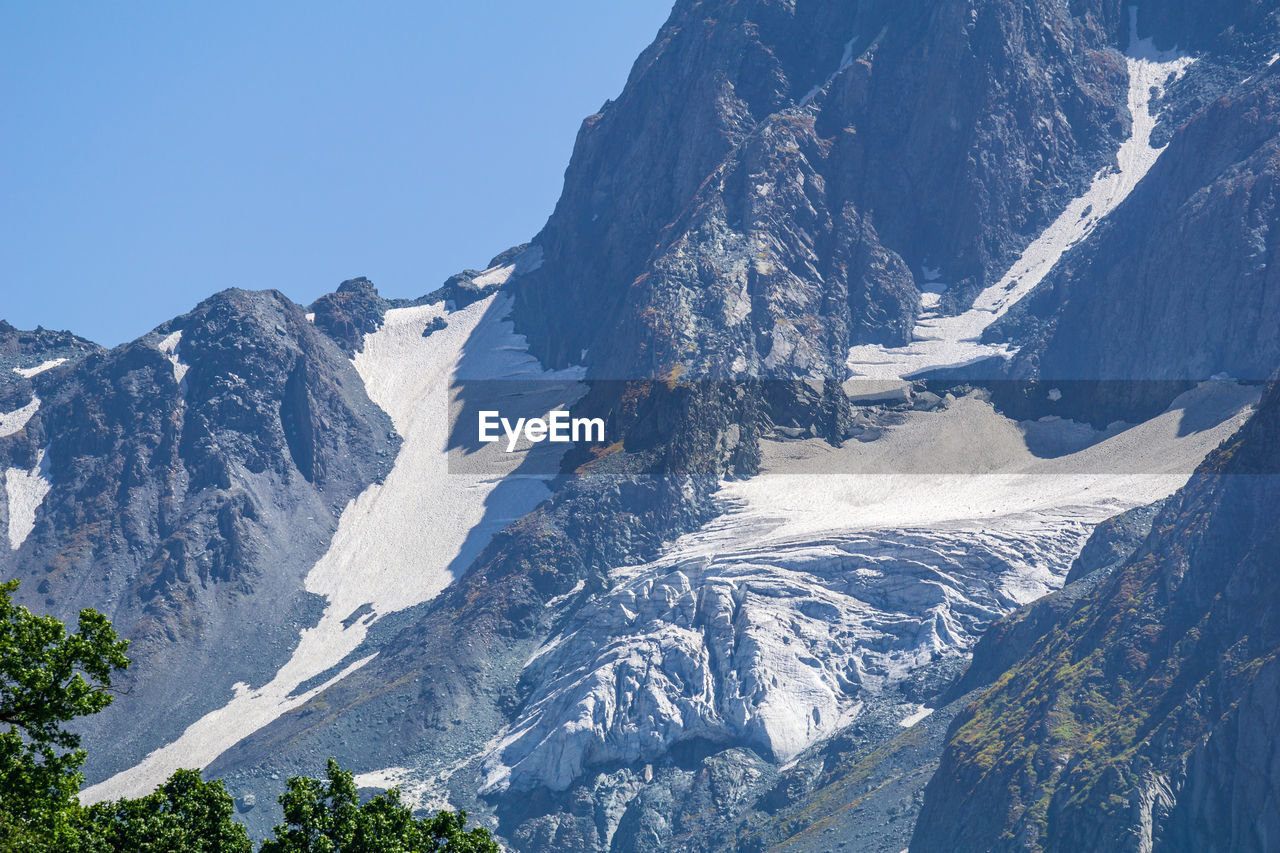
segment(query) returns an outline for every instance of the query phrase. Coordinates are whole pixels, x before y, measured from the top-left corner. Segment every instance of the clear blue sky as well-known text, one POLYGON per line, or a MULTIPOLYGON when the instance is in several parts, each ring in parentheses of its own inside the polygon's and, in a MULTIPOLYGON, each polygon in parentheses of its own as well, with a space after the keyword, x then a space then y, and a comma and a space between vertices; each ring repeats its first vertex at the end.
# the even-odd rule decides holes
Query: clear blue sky
POLYGON ((535 234, 555 204, 580 120, 619 92, 637 54, 650 42, 669 12, 671 0, 470 0, 466 2, 39 2, 0 0, 0 277, 0 316, 22 328, 67 328, 108 346, 132 339, 224 287, 277 288, 304 304, 350 277, 367 274, 386 296, 421 296, 458 269, 483 265, 492 255, 535 234))

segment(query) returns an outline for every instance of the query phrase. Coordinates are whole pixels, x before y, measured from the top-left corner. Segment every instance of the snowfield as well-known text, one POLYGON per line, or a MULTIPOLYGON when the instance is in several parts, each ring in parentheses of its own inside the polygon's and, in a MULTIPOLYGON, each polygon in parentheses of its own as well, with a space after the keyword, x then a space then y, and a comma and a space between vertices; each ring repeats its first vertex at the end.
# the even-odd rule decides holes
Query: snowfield
POLYGON ((11 467, 4 472, 4 483, 8 514, 8 539, 11 550, 18 550, 35 527, 37 510, 52 487, 45 450, 38 453, 35 467, 29 471, 11 467))
POLYGON ((187 364, 180 360, 179 351, 182 335, 182 331, 178 330, 165 337, 157 346, 158 350, 167 356, 173 367, 175 380, 181 385, 189 368, 187 364))
POLYGON ((1118 167, 1101 170, 1085 194, 1069 203, 1063 213, 1028 247, 1002 279, 979 294, 970 309, 955 315, 938 314, 940 270, 926 270, 928 285, 922 300, 923 309, 909 345, 902 347, 864 345, 851 348, 846 364, 852 376, 876 379, 900 379, 942 368, 966 366, 994 357, 1009 357, 1010 349, 1002 344, 982 344, 981 335, 1014 304, 1030 293, 1070 248, 1087 237, 1129 195, 1165 150, 1149 144, 1158 118, 1152 112, 1153 92, 1156 100, 1168 84, 1182 74, 1194 60, 1175 52, 1156 51, 1152 40, 1137 39, 1136 6, 1131 8, 1130 49, 1126 57, 1129 71, 1128 105, 1133 119, 1132 132, 1116 154, 1118 167))
MULTIPOLYGON (((451 418, 465 403, 456 396, 459 381, 471 379, 539 379, 543 397, 580 394, 581 369, 545 372, 507 318, 513 298, 499 293, 450 313, 443 303, 387 311, 383 327, 367 336, 354 362, 371 399, 389 415, 404 442, 386 482, 372 485, 345 508, 330 547, 306 577, 306 589, 328 599, 319 624, 303 630, 292 658, 260 689, 241 684, 228 703, 192 724, 176 741, 149 754, 140 764, 82 792, 84 802, 145 794, 179 767, 205 767, 223 751, 372 659, 372 655, 354 661, 318 687, 297 693, 299 686, 339 665, 358 649, 372 623, 384 615, 430 600, 464 571, 493 534, 550 495, 542 477, 514 474, 531 452, 506 453, 492 445, 454 451, 458 463, 451 466, 451 418), (424 329, 435 318, 445 318, 447 326, 424 337, 424 329), (363 606, 368 615, 345 622, 363 606)), ((545 412, 564 400, 534 399, 525 404, 545 412)), ((180 337, 175 333, 162 343, 175 358, 180 337)), ((517 264, 485 273, 505 279, 517 264)), ((559 454, 563 449, 544 444, 535 452, 559 454)))
POLYGON ((18 374, 26 378, 30 378, 45 372, 66 362, 66 357, 54 358, 56 359, 47 360, 35 366, 27 368, 13 368, 13 372, 18 374))
POLYGON ((592 766, 657 760, 677 742, 695 739, 754 745, 781 764, 850 723, 866 699, 941 657, 966 654, 992 620, 1057 587, 1098 521, 1166 496, 1182 486, 1202 457, 1244 423, 1258 391, 1214 381, 1181 396, 1165 414, 1137 426, 1100 433, 1061 420, 1019 424, 1003 417, 976 395, 959 399, 942 412, 916 413, 876 441, 834 448, 821 441, 767 442, 763 474, 748 481, 722 484, 723 515, 672 544, 655 562, 614 570, 612 589, 585 604, 528 662, 524 680, 538 686, 485 762, 486 790, 566 788, 592 766), (1029 446, 1056 448, 1052 456, 1037 456, 1029 446), (1215 424, 1196 432, 1189 424, 1215 424))
POLYGON ((0 437, 4 437, 18 432, 24 428, 39 408, 41 399, 33 395, 32 399, 22 407, 9 413, 0 413, 0 437))

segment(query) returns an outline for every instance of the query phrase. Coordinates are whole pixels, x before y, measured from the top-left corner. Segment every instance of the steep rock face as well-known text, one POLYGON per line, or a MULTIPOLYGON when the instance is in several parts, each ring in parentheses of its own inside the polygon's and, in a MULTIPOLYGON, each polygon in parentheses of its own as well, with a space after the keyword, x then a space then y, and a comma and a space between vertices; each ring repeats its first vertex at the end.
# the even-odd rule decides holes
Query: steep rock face
POLYGON ((849 31, 853 9, 810 8, 802 21, 788 4, 765 2, 708 4, 686 1, 678 3, 654 43, 638 58, 623 94, 583 123, 557 208, 536 241, 548 253, 543 272, 524 286, 516 307, 519 326, 530 328, 533 351, 552 367, 578 361, 581 350, 590 350, 618 312, 631 282, 639 276, 664 227, 682 212, 707 177, 758 121, 796 99, 820 77, 819 68, 839 63, 841 47, 833 33, 849 31))
POLYGON ((33 331, 20 330, 0 319, 0 463, 12 465, 29 462, 41 448, 36 440, 35 429, 28 433, 25 429, 40 406, 36 384, 45 385, 86 356, 101 351, 100 347, 69 332, 59 332, 38 328, 33 331))
POLYGON ((367 278, 362 277, 342 282, 334 293, 321 296, 310 307, 314 323, 350 353, 361 348, 364 336, 378 328, 390 303, 379 295, 372 283, 367 278))
POLYGON ((999 274, 1012 255, 1107 160, 1125 129, 1124 64, 1113 47, 1121 28, 1119 4, 1101 1, 1070 11, 1055 3, 787 3, 762 1, 728 4, 680 2, 656 41, 638 62, 621 97, 584 122, 557 209, 535 242, 546 250, 546 264, 518 293, 517 320, 544 361, 554 365, 576 362, 585 351, 594 376, 662 376, 677 365, 709 375, 754 376, 838 373, 833 353, 859 341, 904 342, 919 305, 912 271, 925 264, 946 267, 961 293, 999 274))
POLYGON ((1278 34, 1275 28, 1277 8, 1270 0, 1147 0, 1138 4, 1140 26, 1143 32, 1151 32, 1162 48, 1180 47, 1191 50, 1217 52, 1251 52, 1250 48, 1274 44, 1278 34))
POLYGON ((1049 285, 1061 284, 1067 292, 1046 293, 1045 298, 1064 307, 1038 361, 1044 378, 1198 379, 1220 371, 1245 379, 1264 380, 1280 358, 1280 337, 1269 320, 1280 306, 1280 274, 1269 263, 1280 240, 1276 229, 1280 162, 1280 67, 1270 66, 1250 88, 1218 100, 1178 134, 1145 183, 1099 237, 1094 251, 1078 256, 1080 266, 1066 265, 1049 285), (1186 325, 1181 318, 1193 317, 1218 320, 1186 325), (1178 328, 1178 335, 1160 334, 1178 328))
POLYGON ((74 360, 101 349, 95 344, 66 331, 54 331, 41 328, 31 331, 19 330, 4 320, 0 320, 0 364, 4 369, 0 376, 5 380, 11 380, 14 374, 28 378, 52 367, 51 362, 61 359, 65 362, 74 360))
POLYGON ((1212 103, 1175 134, 1167 151, 1123 206, 1085 243, 1072 252, 993 334, 1025 343, 1012 368, 1013 375, 1055 384, 1064 396, 1051 409, 1056 414, 1106 421, 1119 416, 1133 420, 1163 407, 1187 383, 1223 373, 1246 380, 1263 381, 1280 362, 1280 336, 1272 319, 1280 309, 1280 273, 1272 261, 1280 244, 1280 229, 1276 229, 1280 180, 1280 63, 1261 69, 1255 78, 1212 103))
MULTIPOLYGON (((229 749, 208 768, 266 805, 281 776, 318 770, 330 754, 382 785, 391 769, 434 797, 503 818, 502 830, 524 850, 728 848, 737 824, 786 808, 785 833, 805 830, 804 796, 816 788, 848 797, 892 754, 922 756, 896 736, 941 690, 935 663, 954 663, 989 619, 1057 583, 1087 524, 1069 514, 1037 540, 1052 544, 1028 566, 1026 536, 990 537, 990 516, 948 536, 918 530, 917 516, 877 532, 892 553, 842 529, 823 542, 793 541, 793 553, 707 562, 688 572, 645 565, 722 509, 710 497, 721 481, 759 470, 762 434, 875 440, 906 419, 902 411, 855 417, 839 381, 852 343, 904 344, 913 334, 921 284, 944 273, 951 286, 933 307, 954 312, 976 288, 999 280, 1013 258, 1114 155, 1129 122, 1119 2, 753 2, 681 2, 618 99, 584 124, 557 211, 531 247, 449 279, 434 319, 457 331, 457 310, 504 286, 517 300, 516 319, 545 365, 588 364, 595 380, 583 406, 609 419, 608 447, 569 455, 557 495, 498 534, 440 597, 391 614, 358 607, 347 618, 370 632, 346 658, 297 687, 320 692, 229 749), (481 798, 485 766, 514 725, 545 749, 507 750, 520 781, 514 793, 481 798), (782 772, 777 762, 840 730, 847 742, 782 772), (606 726, 574 715, 607 707, 610 695, 625 707, 606 726), (894 571, 857 582, 848 570, 880 560, 894 571), (864 703, 858 731, 840 728, 856 699, 864 703), (322 690, 339 666, 358 668, 322 690)), ((91 375, 133 419, 97 439, 131 485, 159 465, 176 495, 195 481, 216 511, 218 535, 196 522, 121 592, 116 618, 196 648, 197 661, 149 660, 162 671, 206 664, 204 639, 226 626, 263 623, 257 600, 293 606, 271 636, 249 638, 271 649, 201 697, 166 696, 196 712, 222 706, 234 678, 261 685, 314 618, 299 581, 327 543, 337 506, 382 470, 361 465, 395 447, 384 422, 348 391, 349 364, 394 305, 357 278, 311 306, 317 335, 290 305, 235 309, 208 336, 228 338, 217 369, 200 370, 195 328, 180 320, 118 357, 123 377, 91 375), (243 608, 208 628, 228 598, 243 608), (147 603, 143 621, 132 621, 129 595, 147 603), (296 508, 286 520, 263 514, 279 504, 296 508), (136 449, 123 434, 161 437, 136 449), (200 385, 194 407, 180 380, 200 385)), ((128 519, 131 548, 153 553, 146 513, 113 497, 100 514, 128 519)), ((915 797, 904 787, 893 830, 858 837, 899 842, 915 797)), ((947 417, 939 395, 916 394, 918 408, 947 417)), ((22 470, 36 478, 39 420, 22 470)), ((144 724, 166 743, 183 720, 144 724)), ((751 836, 756 847, 788 836, 769 826, 751 836)), ((260 831, 273 822, 269 804, 248 814, 260 831)), ((1024 513, 1028 492, 998 507, 1024 513)), ((933 745, 949 711, 927 725, 933 745)), ((440 336, 438 322, 412 334, 440 336)))
POLYGON ((988 687, 1019 661, 1027 649, 1056 626, 1067 611, 1133 555, 1149 534, 1156 515, 1165 504, 1164 500, 1136 508, 1104 521, 1095 528, 1068 572, 1064 587, 1040 598, 996 622, 987 630, 974 648, 972 660, 963 674, 945 691, 944 700, 953 701, 976 690, 988 687))
POLYGON ((93 778, 124 766, 165 740, 236 682, 258 680, 297 637, 293 624, 310 620, 315 604, 302 588, 302 577, 329 538, 342 505, 386 471, 397 442, 389 420, 369 402, 345 355, 278 292, 225 291, 131 345, 92 353, 74 365, 34 376, 39 408, 11 442, 26 449, 29 485, 19 495, 36 492, 29 535, 0 554, 4 573, 22 579, 21 601, 66 620, 86 605, 100 609, 131 642, 130 700, 87 722, 86 730, 99 736, 88 771, 93 778))
POLYGON ((69 332, 57 332, 38 328, 33 331, 19 330, 0 319, 0 566, 9 552, 19 549, 34 528, 39 507, 49 489, 46 447, 35 418, 42 404, 36 385, 47 386, 85 356, 100 351, 100 347, 69 332))
POLYGON ((1276 654, 1279 647, 1275 563, 1280 554, 1280 464, 1275 437, 1280 429, 1280 393, 1273 384, 1251 422, 1209 458, 1189 484, 1162 508, 1148 542, 1121 568, 1059 616, 1024 657, 955 721, 939 772, 930 784, 912 849, 1263 850, 1278 837, 1275 762, 1276 654))

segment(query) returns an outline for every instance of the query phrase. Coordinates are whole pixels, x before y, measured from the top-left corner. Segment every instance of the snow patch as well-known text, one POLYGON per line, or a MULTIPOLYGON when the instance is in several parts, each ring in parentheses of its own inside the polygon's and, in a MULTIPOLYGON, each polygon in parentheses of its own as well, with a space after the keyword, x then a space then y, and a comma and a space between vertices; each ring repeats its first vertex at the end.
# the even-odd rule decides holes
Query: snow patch
POLYGON ((522 252, 510 263, 491 267, 483 271, 473 279, 473 284, 480 287, 495 285, 500 286, 506 284, 511 277, 525 274, 541 267, 543 259, 543 250, 541 246, 534 245, 522 252))
POLYGON ((180 360, 179 351, 182 335, 182 329, 168 335, 157 345, 157 349, 166 355, 173 367, 175 380, 181 385, 188 370, 189 366, 180 360))
MULTIPOLYGON (((1158 52, 1151 39, 1136 39, 1136 6, 1131 11, 1131 47, 1126 57, 1129 71, 1128 105, 1133 118, 1132 134, 1117 150, 1117 166, 1099 171, 1086 193, 1069 204, 1059 217, 1029 246, 1000 281, 980 293, 969 310, 948 317, 923 312, 914 330, 912 342, 902 347, 863 345, 851 348, 846 364, 853 376, 876 378, 903 378, 942 368, 967 366, 992 357, 1008 358, 1013 352, 1007 345, 981 343, 982 333, 1037 286, 1070 248, 1087 237, 1132 191, 1166 149, 1151 147, 1151 138, 1158 118, 1152 111, 1153 100, 1195 60, 1174 51, 1158 52)), ((936 308, 938 301, 921 299, 924 308, 936 308)))
POLYGON ((45 449, 38 453, 35 467, 28 471, 16 468, 9 468, 4 473, 4 482, 8 508, 8 539, 11 550, 18 550, 34 528, 37 510, 52 487, 45 449))
POLYGON ((411 769, 404 767, 390 767, 382 770, 356 774, 354 780, 357 787, 388 791, 394 788, 400 790, 401 802, 416 811, 423 810, 432 812, 443 810, 452 810, 456 807, 450 802, 447 792, 432 779, 426 780, 420 779, 411 769))
POLYGON ((910 728, 929 716, 935 710, 926 706, 922 706, 918 711, 902 719, 898 724, 903 728, 910 728))
POLYGON ((32 399, 22 407, 9 413, 0 413, 0 438, 14 434, 23 429, 40 406, 40 399, 33 395, 32 399))
POLYGON ((922 312, 922 319, 933 316, 939 307, 942 296, 949 288, 949 284, 942 280, 942 272, 940 268, 922 267, 922 276, 925 283, 919 288, 920 293, 922 312))
POLYGON ((492 285, 500 285, 505 284, 515 270, 516 265, 512 263, 502 266, 492 267, 484 271, 473 280, 473 284, 482 287, 492 285))
POLYGON ((546 609, 552 609, 559 606, 575 596, 585 588, 585 580, 579 580, 568 592, 550 599, 545 605, 546 609))
POLYGON ((47 371, 64 363, 68 360, 64 357, 47 360, 36 366, 28 368, 12 368, 14 372, 26 378, 30 378, 47 371))
MULTIPOLYGON (((270 682, 258 688, 236 691, 228 703, 192 724, 176 741, 151 753, 140 764, 82 792, 83 802, 145 794, 178 767, 204 767, 227 749, 373 658, 356 661, 318 688, 298 693, 299 686, 338 665, 358 648, 375 618, 430 600, 467 569, 494 533, 550 496, 543 478, 512 475, 526 457, 488 444, 469 454, 469 471, 450 469, 448 449, 452 415, 461 410, 457 382, 466 379, 551 379, 567 384, 581 376, 581 370, 545 372, 508 316, 514 299, 499 293, 448 314, 448 326, 423 338, 428 323, 447 314, 444 303, 388 310, 381 328, 368 335, 353 361, 371 399, 388 414, 404 442, 386 482, 370 486, 345 508, 329 549, 306 576, 306 590, 326 597, 327 606, 318 624, 303 630, 293 655, 270 682), (343 624, 352 612, 367 604, 376 617, 343 624)), ((540 452, 563 452, 563 446, 543 444, 540 452)), ((518 268, 531 253, 525 252, 514 266, 518 268)))
POLYGON ((469 756, 437 772, 424 776, 410 768, 397 766, 355 775, 354 780, 358 788, 366 788, 388 791, 395 787, 400 791, 401 801, 416 811, 456 810, 457 806, 450 801, 449 779, 473 759, 469 756))

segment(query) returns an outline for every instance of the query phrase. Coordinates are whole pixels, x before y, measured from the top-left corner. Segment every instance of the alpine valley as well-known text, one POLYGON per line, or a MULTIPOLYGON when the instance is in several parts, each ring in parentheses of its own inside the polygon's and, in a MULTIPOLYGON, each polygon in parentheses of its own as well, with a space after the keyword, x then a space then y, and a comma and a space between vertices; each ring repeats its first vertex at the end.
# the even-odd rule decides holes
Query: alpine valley
POLYGON ((224 290, 133 342, 108 350, 70 333, 0 327, 0 575, 20 579, 19 602, 64 620, 96 607, 132 642, 122 696, 78 727, 91 748, 83 802, 144 795, 181 766, 225 780, 255 838, 278 822, 281 779, 320 772, 332 755, 370 792, 397 786, 420 808, 463 808, 514 851, 1242 851, 1280 846, 1280 353, 1280 0, 679 0, 618 96, 582 122, 559 201, 540 233, 413 301, 387 299, 362 277, 305 306, 274 290, 224 290), (477 442, 476 411, 539 419, 560 407, 605 423, 604 442, 477 442))

